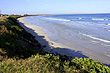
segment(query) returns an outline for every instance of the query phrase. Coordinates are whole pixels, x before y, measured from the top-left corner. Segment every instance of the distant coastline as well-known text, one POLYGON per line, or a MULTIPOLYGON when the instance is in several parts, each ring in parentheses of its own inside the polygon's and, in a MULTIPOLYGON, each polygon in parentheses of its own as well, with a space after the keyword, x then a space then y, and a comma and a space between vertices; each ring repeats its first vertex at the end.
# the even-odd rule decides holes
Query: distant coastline
POLYGON ((75 14, 110 14, 110 13, 62 13, 58 14, 30 14, 26 16, 39 16, 52 15, 62 15, 75 14))

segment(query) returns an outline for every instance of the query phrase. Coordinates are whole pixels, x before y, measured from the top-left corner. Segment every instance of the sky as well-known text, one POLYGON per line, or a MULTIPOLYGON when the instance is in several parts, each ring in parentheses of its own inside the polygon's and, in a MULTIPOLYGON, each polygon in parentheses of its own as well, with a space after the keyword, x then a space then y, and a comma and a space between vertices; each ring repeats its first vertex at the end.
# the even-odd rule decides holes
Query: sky
POLYGON ((77 13, 110 13, 110 0, 0 0, 0 7, 1 13, 6 14, 62 14, 77 13))

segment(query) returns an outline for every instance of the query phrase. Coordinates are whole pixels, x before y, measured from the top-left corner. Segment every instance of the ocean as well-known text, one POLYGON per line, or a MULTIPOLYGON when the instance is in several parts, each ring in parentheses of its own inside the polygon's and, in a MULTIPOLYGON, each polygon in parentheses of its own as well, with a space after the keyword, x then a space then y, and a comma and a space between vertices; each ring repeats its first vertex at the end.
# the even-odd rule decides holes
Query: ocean
MULTIPOLYGON (((42 28, 46 34, 47 33, 49 35, 49 39, 52 41, 57 42, 55 43, 60 43, 69 47, 70 47, 69 49, 77 51, 80 51, 82 54, 88 56, 86 57, 90 57, 91 56, 93 60, 97 60, 102 63, 106 64, 110 64, 110 14, 64 14, 60 15, 54 15, 38 16, 33 16, 25 17, 24 20, 29 24, 42 28)), ((76 57, 81 57, 79 56, 78 56, 76 57)))

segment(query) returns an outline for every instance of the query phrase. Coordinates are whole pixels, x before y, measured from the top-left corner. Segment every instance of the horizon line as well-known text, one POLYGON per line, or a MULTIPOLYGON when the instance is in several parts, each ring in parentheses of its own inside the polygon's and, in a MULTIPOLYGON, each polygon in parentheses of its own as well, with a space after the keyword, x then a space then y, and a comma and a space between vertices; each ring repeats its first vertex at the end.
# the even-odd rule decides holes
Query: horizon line
MULTIPOLYGON (((7 15, 12 15, 12 14, 17 15, 25 15, 23 14, 32 15, 55 15, 68 14, 110 14, 110 12, 108 13, 102 12, 98 13, 99 12, 95 13, 51 13, 53 14, 49 13, 44 13, 32 14, 27 13, 19 14, 15 13, 15 14, 14 13, 10 14, 7 15)), ((5 13, 0 13, 3 14, 7 14, 5 13)))

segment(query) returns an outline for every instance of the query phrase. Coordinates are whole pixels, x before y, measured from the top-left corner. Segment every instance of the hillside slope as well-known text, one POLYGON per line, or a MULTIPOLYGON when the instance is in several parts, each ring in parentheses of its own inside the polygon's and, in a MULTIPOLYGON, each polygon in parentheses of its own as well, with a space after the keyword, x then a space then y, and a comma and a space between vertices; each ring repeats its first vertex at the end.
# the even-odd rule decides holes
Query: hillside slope
POLYGON ((57 55, 57 56, 50 54, 47 53, 42 50, 43 48, 37 40, 35 40, 35 37, 29 33, 24 30, 19 24, 16 19, 22 16, 8 16, 6 17, 0 17, 0 73, 22 73, 20 72, 33 73, 41 72, 47 73, 51 72, 56 73, 72 73, 74 72, 79 73, 88 72, 95 73, 99 72, 110 73, 110 68, 96 61, 94 61, 90 58, 76 58, 69 61, 67 61, 63 59, 57 55))

